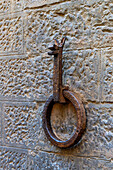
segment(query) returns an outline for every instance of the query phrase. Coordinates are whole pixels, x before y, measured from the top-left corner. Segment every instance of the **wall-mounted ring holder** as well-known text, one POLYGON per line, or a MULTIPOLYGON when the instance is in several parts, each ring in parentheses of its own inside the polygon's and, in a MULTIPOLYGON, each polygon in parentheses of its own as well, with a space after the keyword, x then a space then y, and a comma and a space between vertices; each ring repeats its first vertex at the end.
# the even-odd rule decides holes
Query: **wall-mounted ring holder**
POLYGON ((43 112, 43 127, 46 135, 49 140, 55 145, 61 148, 67 148, 77 144, 80 140, 83 134, 86 127, 86 119, 85 110, 83 105, 78 96, 74 93, 68 90, 68 87, 63 87, 62 84, 62 53, 65 41, 65 36, 61 41, 61 43, 58 42, 58 40, 55 40, 55 44, 51 47, 48 48, 52 51, 47 54, 52 55, 54 55, 54 62, 53 81, 53 95, 49 97, 45 104, 43 112), (68 102, 69 100, 73 105, 76 111, 77 117, 77 126, 75 131, 71 137, 67 140, 64 141, 57 137, 53 131, 51 123, 51 115, 52 109, 54 104, 59 103, 64 104, 68 102))

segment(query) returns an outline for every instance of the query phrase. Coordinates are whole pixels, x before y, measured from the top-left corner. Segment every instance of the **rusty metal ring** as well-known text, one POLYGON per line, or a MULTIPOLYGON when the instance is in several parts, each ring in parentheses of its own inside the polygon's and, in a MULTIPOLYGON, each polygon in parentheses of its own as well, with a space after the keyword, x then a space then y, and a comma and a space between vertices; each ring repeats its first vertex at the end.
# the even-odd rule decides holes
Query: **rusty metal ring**
POLYGON ((58 147, 63 148, 67 148, 77 144, 80 140, 82 136, 86 126, 86 118, 85 111, 84 107, 82 103, 77 96, 78 95, 74 93, 67 90, 64 90, 63 93, 64 97, 70 101, 73 105, 76 110, 77 116, 77 127, 73 135, 69 140, 63 141, 61 140, 57 137, 56 136, 53 131, 51 125, 51 112, 54 104, 55 104, 53 95, 49 97, 46 103, 45 104, 43 112, 43 126, 45 133, 47 137, 52 143, 58 147))

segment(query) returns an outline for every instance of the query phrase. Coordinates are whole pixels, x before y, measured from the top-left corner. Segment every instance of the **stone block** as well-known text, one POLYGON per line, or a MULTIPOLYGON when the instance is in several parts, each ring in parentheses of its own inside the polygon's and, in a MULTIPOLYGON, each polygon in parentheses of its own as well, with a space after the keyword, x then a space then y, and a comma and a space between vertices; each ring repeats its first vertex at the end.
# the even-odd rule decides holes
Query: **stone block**
POLYGON ((2 120, 2 103, 0 103, 0 145, 2 141, 2 122, 1 124, 2 120))
POLYGON ((0 0, 0 13, 3 14, 7 14, 5 15, 12 13, 13 12, 22 11, 23 7, 23 0, 0 0))
POLYGON ((81 10, 82 12, 83 8, 82 6, 81 9, 76 5, 73 3, 67 2, 65 3, 51 6, 53 7, 47 7, 40 10, 25 10, 26 16, 25 28, 24 37, 26 37, 26 50, 27 52, 38 53, 44 53, 46 52, 49 45, 53 40, 55 38, 61 39, 62 36, 67 36, 66 49, 66 50, 75 49, 84 49, 91 48, 92 40, 90 23, 87 22, 87 13, 84 17, 79 14, 81 10))
POLYGON ((106 1, 104 0, 103 2, 102 0, 94 1, 90 0, 92 1, 87 1, 85 4, 85 8, 83 10, 83 15, 81 12, 81 17, 86 21, 86 25, 90 27, 91 34, 92 40, 91 44, 91 48, 101 48, 112 47, 113 39, 113 15, 112 8, 113 4, 110 0, 106 1), (84 16, 86 16, 86 20, 85 18, 84 16))
POLYGON ((92 4, 91 6, 90 2, 85 3, 87 2, 77 4, 77 2, 73 1, 75 2, 67 2, 53 5, 49 7, 44 7, 40 9, 34 10, 27 10, 25 11, 26 15, 25 33, 24 34, 26 38, 26 51, 34 53, 44 53, 46 50, 48 45, 52 42, 54 38, 59 38, 59 39, 63 36, 67 36, 66 50, 86 49, 103 48, 108 47, 112 47, 113 37, 113 22, 112 24, 113 18, 112 20, 113 16, 111 9, 112 4, 102 1, 96 2, 90 1, 95 4, 92 4))
POLYGON ((26 169, 27 167, 27 152, 23 150, 11 148, 3 147, 0 146, 0 168, 1 170, 4 169, 4 170, 9 169, 26 169))
POLYGON ((7 59, 0 59, 0 75, 1 73, 0 82, 0 91, 1 95, 6 97, 10 96, 18 98, 18 97, 30 99, 42 99, 45 101, 49 96, 52 92, 52 83, 53 63, 53 58, 48 56, 43 55, 41 56, 36 56, 25 58, 18 58, 10 59, 12 58, 5 60, 7 59))
POLYGON ((111 101, 109 102, 113 101, 113 58, 112 56, 113 52, 113 48, 105 48, 107 49, 102 49, 101 56, 102 54, 102 68, 101 79, 101 83, 102 95, 101 97, 102 101, 108 101, 106 102, 111 101))
POLYGON ((112 169, 113 167, 113 163, 108 160, 108 159, 100 157, 101 158, 95 157, 90 157, 92 158, 86 157, 78 157, 63 155, 63 154, 61 155, 52 153, 42 152, 39 152, 35 153, 30 153, 32 154, 28 156, 28 165, 29 169, 45 169, 60 170, 69 170, 69 169, 73 170, 78 169, 76 170, 87 169, 93 169, 91 170, 100 169, 112 169))
POLYGON ((16 148, 31 149, 40 150, 38 149, 51 150, 55 150, 56 147, 50 143, 50 142, 46 137, 46 136, 42 127, 42 112, 44 104, 43 103, 39 103, 37 104, 34 102, 9 102, 5 102, 3 110, 2 126, 2 130, 3 144, 7 145, 8 146, 16 148))
POLYGON ((11 0, 3 1, 5 0, 0 0, 0 13, 7 13, 11 11, 11 0))
POLYGON ((70 89, 70 90, 78 92, 80 95, 80 92, 83 96, 84 94, 85 100, 93 100, 98 101, 100 94, 100 84, 99 80, 100 72, 99 74, 100 64, 100 58, 101 54, 100 50, 95 49, 93 50, 79 50, 67 52, 64 53, 63 60, 63 64, 64 64, 63 68, 64 70, 63 75, 64 85, 68 85, 70 89))
MULTIPOLYGON (((78 154, 86 156, 96 156, 100 157, 103 156, 107 158, 109 157, 111 150, 113 150, 113 117, 113 108, 112 104, 99 104, 101 105, 95 104, 89 104, 87 107, 87 124, 86 131, 83 136, 81 143, 74 149, 69 152, 74 155, 78 154)), ((110 156, 110 159, 112 159, 112 156, 110 156)))
POLYGON ((38 141, 39 137, 41 134, 42 124, 41 109, 43 105, 41 104, 32 103, 24 102, 18 102, 14 103, 6 103, 4 104, 3 113, 3 118, 2 123, 3 129, 3 140, 5 145, 9 146, 25 148, 33 148, 37 145, 36 144, 38 145, 38 141))
POLYGON ((12 3, 12 8, 13 12, 22 11, 24 3, 23 0, 13 0, 12 3))
POLYGON ((23 17, 24 16, 20 15, 14 14, 16 15, 10 15, 0 16, 0 55, 4 55, 4 54, 6 55, 10 53, 14 53, 16 54, 23 53, 23 17))
POLYGON ((38 7, 42 7, 42 6, 56 3, 60 2, 64 2, 66 0, 28 0, 24 2, 24 7, 27 8, 27 7, 31 8, 36 7, 34 8, 38 7))

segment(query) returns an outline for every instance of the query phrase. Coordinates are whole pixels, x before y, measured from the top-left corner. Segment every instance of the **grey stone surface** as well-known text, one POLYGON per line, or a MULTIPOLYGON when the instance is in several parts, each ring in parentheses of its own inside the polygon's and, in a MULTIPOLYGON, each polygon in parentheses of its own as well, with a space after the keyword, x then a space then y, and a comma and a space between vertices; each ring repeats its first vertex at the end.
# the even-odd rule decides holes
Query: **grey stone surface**
MULTIPOLYGON (((39 99, 43 98, 47 99, 52 92, 52 87, 53 65, 53 57, 47 56, 46 54, 42 54, 39 56, 30 56, 26 58, 2 59, 0 59, 1 66, 1 73, 2 77, 0 77, 0 91, 1 95, 5 96, 22 97, 32 99, 32 98, 39 99)), ((64 85, 69 85, 73 91, 76 91, 82 94, 84 94, 85 98, 89 100, 99 100, 99 96, 101 95, 100 85, 101 81, 100 77, 101 73, 99 75, 100 64, 100 60, 101 54, 100 56, 101 51, 99 50, 93 49, 95 50, 79 50, 75 51, 65 52, 63 58, 63 71, 64 69, 63 76, 63 81, 64 85)))
POLYGON ((37 169, 35 170, 41 169, 45 170, 44 169, 61 170, 65 170, 63 169, 70 170, 68 169, 75 170, 79 170, 84 169, 88 170, 92 169, 93 170, 97 169, 99 170, 104 169, 102 170, 111 169, 113 168, 113 162, 108 159, 101 157, 100 159, 97 157, 77 157, 71 156, 61 155, 50 153, 49 154, 44 152, 39 152, 37 153, 33 153, 28 157, 28 161, 29 169, 37 169))
POLYGON ((27 169, 27 153, 26 151, 10 148, 4 147, 0 147, 0 168, 1 170, 18 169, 24 170, 27 169))
POLYGON ((45 98, 46 101, 47 97, 52 93, 52 80, 53 66, 53 62, 52 57, 47 56, 47 57, 44 55, 40 55, 42 56, 34 56, 26 58, 8 59, 1 59, 0 62, 1 71, 0 69, 1 74, 0 81, 0 94, 7 97, 8 96, 18 97, 20 96, 26 98, 37 98, 35 99, 41 98, 45 98))
POLYGON ((52 4, 60 2, 63 2, 65 0, 28 0, 24 2, 24 7, 27 8, 32 8, 35 7, 33 8, 40 7, 41 7, 45 5, 52 4))
POLYGON ((0 16, 0 54, 3 55, 5 54, 6 55, 10 53, 15 53, 20 54, 18 53, 23 53, 23 46, 24 48, 23 43, 23 18, 22 20, 23 16, 21 14, 17 14, 13 15, 9 14, 9 15, 0 16))
POLYGON ((0 13, 4 13, 12 11, 11 10, 11 0, 3 1, 5 0, 0 0, 0 13))
MULTIPOLYGON (((86 169, 109 170, 113 169, 113 86, 113 63, 112 55, 113 51, 113 1, 109 0, 53 0, 0 0, 0 170, 16 169, 31 170, 43 170, 47 169, 64 170, 79 170, 86 169), (69 89, 77 93, 82 99, 86 110, 87 118, 87 127, 81 141, 76 147, 68 149, 60 149, 51 144, 45 135, 42 125, 42 115, 43 107, 47 98, 52 94, 53 56, 48 56, 48 47, 52 42, 54 38, 61 39, 62 35, 67 37, 63 55, 63 85, 69 85, 69 89)), ((72 106, 68 107, 64 109, 59 107, 53 108, 57 110, 56 114, 52 113, 51 120, 54 131, 61 139, 70 137, 76 128, 76 116, 72 106)))
POLYGON ((8 13, 12 13, 12 11, 15 12, 21 11, 23 8, 24 3, 23 0, 0 0, 0 14, 4 13, 5 14, 7 15, 8 13))
POLYGON ((3 106, 2 108, 2 103, 0 103, 0 145, 2 141, 2 112, 3 106))
MULTIPOLYGON (((38 99, 45 98, 46 101, 47 97, 52 93, 52 87, 53 65, 53 57, 48 56, 44 54, 45 55, 35 56, 30 56, 26 58, 2 59, 0 59, 0 67, 1 71, 0 84, 0 94, 6 97, 9 96, 33 99, 33 98, 38 99)), ((100 85, 101 81, 99 80, 99 76, 101 76, 97 73, 99 72, 100 51, 95 49, 96 50, 86 50, 66 52, 64 54, 63 61, 64 65, 63 70, 64 70, 63 77, 63 81, 64 85, 69 85, 73 91, 76 91, 82 94, 86 97, 86 99, 94 100, 98 100, 101 91, 99 91, 100 89, 100 85)))
POLYGON ((89 48, 91 47, 91 38, 92 40, 91 34, 91 30, 90 25, 88 26, 80 15, 78 11, 79 10, 74 3, 67 2, 62 4, 57 5, 53 5, 51 9, 51 7, 47 7, 40 10, 39 9, 35 10, 31 10, 25 11, 26 15, 26 22, 25 26, 26 30, 25 32, 26 42, 26 51, 35 53, 39 51, 43 53, 46 51, 47 47, 47 43, 50 43, 55 38, 61 38, 62 35, 66 35, 68 40, 66 46, 67 50, 72 49, 76 49, 76 48, 80 49, 89 48))
POLYGON ((66 44, 67 49, 78 49, 97 48, 102 48, 112 46, 113 37, 112 28, 112 18, 113 18, 111 9, 112 3, 103 1, 98 2, 92 1, 81 3, 79 1, 75 1, 73 2, 67 2, 60 4, 56 4, 49 7, 47 7, 35 10, 31 10, 25 11, 26 15, 26 34, 25 32, 26 40, 26 45, 27 51, 38 52, 38 50, 44 52, 46 47, 46 42, 51 42, 55 37, 59 37, 62 35, 66 35, 68 40, 67 46, 66 44), (91 4, 90 2, 92 2, 92 6, 91 4))
POLYGON ((101 51, 97 49, 93 49, 95 50, 80 50, 65 52, 63 60, 64 65, 63 70, 64 68, 63 80, 64 78, 64 84, 69 86, 71 90, 75 91, 84 95, 85 99, 94 101, 98 101, 101 94, 101 92, 100 87, 101 89, 100 83, 101 83, 100 79, 100 75, 99 70, 101 66, 100 60, 101 58, 101 51))
POLYGON ((101 79, 102 77, 101 82, 102 82, 101 85, 103 93, 102 98, 103 101, 113 101, 113 58, 112 56, 113 52, 113 48, 106 48, 108 49, 103 49, 102 52, 102 70, 101 79))
POLYGON ((21 11, 23 8, 24 4, 24 0, 12 0, 12 10, 16 12, 19 11, 21 11))
POLYGON ((26 102, 19 103, 15 102, 17 103, 5 103, 3 109, 3 120, 2 118, 3 134, 4 142, 7 146, 11 146, 25 148, 34 148, 38 143, 38 139, 39 139, 41 134, 42 122, 40 113, 43 106, 44 105, 40 103, 38 104, 34 103, 30 103, 26 102))

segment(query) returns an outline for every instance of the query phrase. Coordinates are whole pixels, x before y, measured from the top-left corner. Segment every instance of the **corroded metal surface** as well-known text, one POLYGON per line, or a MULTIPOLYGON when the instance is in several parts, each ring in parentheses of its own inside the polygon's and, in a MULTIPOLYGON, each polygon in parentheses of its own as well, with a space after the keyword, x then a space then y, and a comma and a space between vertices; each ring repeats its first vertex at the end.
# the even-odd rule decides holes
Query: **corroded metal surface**
POLYGON ((69 140, 63 141, 56 137, 54 133, 53 132, 51 125, 51 121, 50 120, 52 108, 55 103, 54 100, 53 95, 49 97, 49 98, 46 103, 44 107, 43 116, 43 127, 45 131, 46 135, 51 142, 55 145, 61 148, 67 148, 77 144, 80 140, 82 136, 86 126, 86 118, 85 111, 83 105, 79 99, 78 99, 77 95, 69 91, 65 90, 63 93, 65 98, 71 102, 72 102, 72 103, 76 110, 77 114, 77 126, 76 130, 73 135, 69 140))
POLYGON ((55 44, 51 47, 48 48, 52 51, 47 54, 52 55, 54 55, 54 63, 53 78, 53 93, 54 101, 57 102, 59 101, 61 103, 65 103, 65 99, 62 93, 63 88, 62 85, 62 53, 65 42, 66 37, 62 38, 61 43, 60 44, 58 40, 55 40, 55 44))
POLYGON ((43 112, 43 127, 45 131, 45 133, 49 140, 55 145, 61 148, 67 148, 77 144, 80 140, 83 134, 86 127, 86 119, 85 110, 83 105, 77 94, 74 93, 70 91, 64 87, 62 87, 62 54, 63 48, 65 41, 65 36, 59 44, 58 40, 55 40, 55 44, 51 47, 48 48, 52 51, 47 54, 52 55, 54 55, 54 62, 53 81, 53 95, 49 97, 45 104, 43 112), (70 101, 74 107, 76 111, 77 117, 77 126, 75 131, 71 137, 67 140, 64 141, 57 137, 53 131, 51 123, 51 114, 53 106, 56 103, 61 103, 65 105, 66 102, 67 104, 69 100, 70 101))

